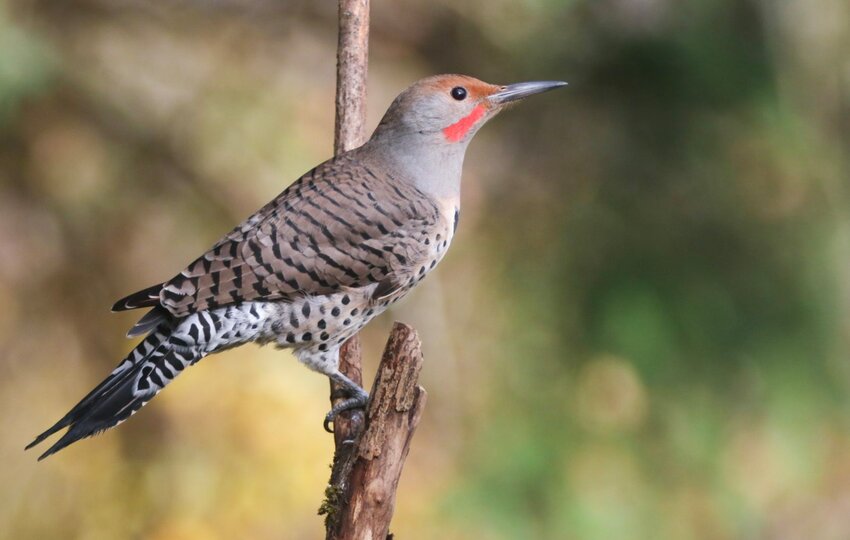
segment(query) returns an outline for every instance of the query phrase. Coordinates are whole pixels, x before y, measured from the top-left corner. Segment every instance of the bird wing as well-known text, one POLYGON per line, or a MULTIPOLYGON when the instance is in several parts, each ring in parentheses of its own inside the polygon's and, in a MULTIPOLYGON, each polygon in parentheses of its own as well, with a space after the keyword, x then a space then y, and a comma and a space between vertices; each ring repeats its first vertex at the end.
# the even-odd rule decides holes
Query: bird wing
POLYGON ((306 174, 272 201, 228 234, 173 279, 122 299, 112 308, 117 310, 159 305, 178 318, 198 311, 253 300, 288 300, 301 295, 320 295, 377 283, 389 289, 402 282, 415 262, 427 257, 427 236, 441 218, 438 205, 414 187, 376 173, 350 156, 344 155, 324 163, 306 174))

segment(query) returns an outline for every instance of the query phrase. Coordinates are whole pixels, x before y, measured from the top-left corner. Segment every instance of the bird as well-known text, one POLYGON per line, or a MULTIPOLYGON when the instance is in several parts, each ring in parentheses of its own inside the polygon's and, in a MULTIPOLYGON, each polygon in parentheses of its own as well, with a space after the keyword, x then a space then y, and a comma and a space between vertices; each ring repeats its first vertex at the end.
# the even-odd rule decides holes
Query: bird
POLYGON ((538 81, 504 85, 490 84, 466 75, 435 75, 416 82, 397 96, 366 143, 316 166, 236 227, 174 277, 116 301, 112 311, 149 309, 126 335, 144 337, 117 367, 70 411, 25 448, 30 449, 64 428, 68 430, 37 459, 44 459, 75 442, 113 428, 138 411, 178 375, 207 355, 252 342, 290 349, 300 362, 340 384, 346 397, 325 415, 325 429, 341 411, 365 406, 369 394, 339 371, 339 347, 371 320, 399 300, 432 271, 444 256, 457 230, 460 208, 461 171, 468 143, 485 123, 509 106, 529 96, 567 85, 561 81, 538 81))

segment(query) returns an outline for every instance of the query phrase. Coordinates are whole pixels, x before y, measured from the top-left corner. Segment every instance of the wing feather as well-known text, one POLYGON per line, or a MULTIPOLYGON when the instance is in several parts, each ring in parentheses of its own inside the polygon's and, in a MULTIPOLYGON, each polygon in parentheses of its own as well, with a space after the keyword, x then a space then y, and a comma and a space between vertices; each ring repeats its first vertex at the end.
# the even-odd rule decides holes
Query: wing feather
POLYGON ((399 283, 415 261, 427 256, 423 238, 441 219, 438 205, 413 186, 384 175, 376 174, 348 154, 326 162, 307 173, 272 201, 233 230, 171 280, 130 296, 119 302, 123 309, 160 304, 177 318, 208 308, 255 300, 288 300, 301 295, 329 294, 344 288, 362 287, 377 283, 399 283))

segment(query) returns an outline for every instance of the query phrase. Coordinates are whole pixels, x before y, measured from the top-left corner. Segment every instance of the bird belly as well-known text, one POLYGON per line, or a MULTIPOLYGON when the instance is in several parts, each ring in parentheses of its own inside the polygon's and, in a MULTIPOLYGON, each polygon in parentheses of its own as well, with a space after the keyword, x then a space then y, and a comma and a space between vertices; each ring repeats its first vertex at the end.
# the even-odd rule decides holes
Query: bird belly
POLYGON ((337 352, 340 346, 374 318, 403 297, 433 270, 445 254, 453 235, 453 228, 447 224, 438 231, 432 231, 425 243, 429 247, 417 257, 409 257, 406 267, 394 269, 397 286, 387 295, 375 298, 373 294, 378 284, 344 290, 328 295, 307 295, 284 301, 252 301, 195 313, 182 320, 175 331, 175 335, 190 347, 205 355, 251 342, 262 344, 274 343, 279 348, 291 348, 299 359, 313 369, 325 372, 331 367, 336 368, 337 352))
POLYGON ((250 342, 262 344, 273 343, 282 348, 305 349, 315 349, 320 352, 334 350, 377 315, 385 310, 387 305, 382 305, 371 302, 373 286, 348 290, 329 295, 300 297, 289 301, 247 302, 197 313, 183 320, 176 331, 187 345, 198 345, 208 354, 250 342))

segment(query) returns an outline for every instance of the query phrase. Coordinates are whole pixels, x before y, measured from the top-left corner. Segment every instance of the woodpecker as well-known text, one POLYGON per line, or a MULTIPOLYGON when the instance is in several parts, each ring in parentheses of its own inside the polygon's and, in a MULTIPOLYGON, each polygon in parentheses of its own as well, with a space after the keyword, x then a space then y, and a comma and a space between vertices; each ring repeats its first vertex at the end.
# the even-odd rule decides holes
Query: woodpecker
POLYGON ((369 394, 339 371, 339 347, 378 314, 403 297, 432 270, 444 256, 457 228, 460 205, 461 169, 468 144, 479 129, 506 106, 528 96, 567 85, 558 81, 527 82, 503 86, 493 85, 464 75, 438 75, 415 82, 394 100, 369 140, 362 146, 328 160, 305 174, 171 279, 128 296, 115 303, 113 311, 151 308, 127 334, 145 337, 109 375, 63 417, 26 447, 33 447, 63 428, 69 429, 40 457, 39 461, 77 441, 116 426, 135 413, 185 369, 210 354, 251 342, 292 349, 299 362, 343 385, 347 398, 325 415, 325 429, 340 411, 364 406, 369 394))

